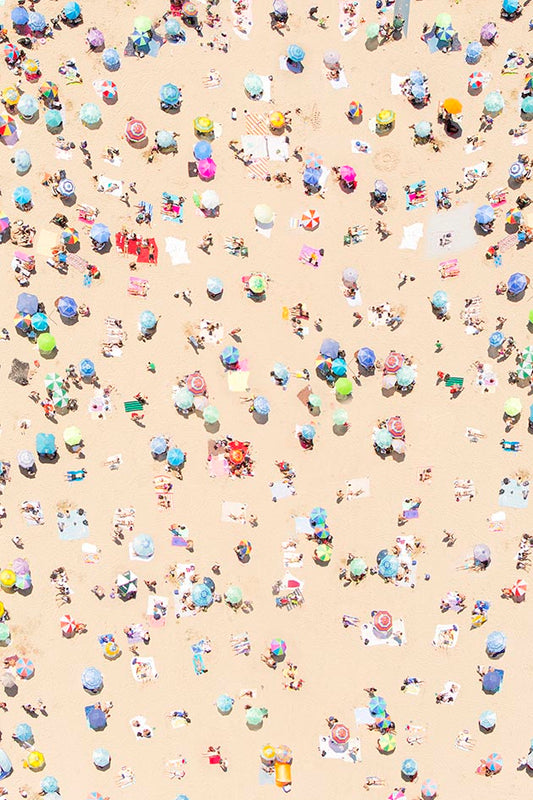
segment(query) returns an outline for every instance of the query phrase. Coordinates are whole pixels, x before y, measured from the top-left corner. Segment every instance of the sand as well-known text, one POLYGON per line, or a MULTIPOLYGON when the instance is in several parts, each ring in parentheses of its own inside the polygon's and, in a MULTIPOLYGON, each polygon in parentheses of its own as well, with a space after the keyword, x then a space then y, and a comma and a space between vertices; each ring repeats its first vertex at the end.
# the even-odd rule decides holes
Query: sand
MULTIPOLYGON (((507 104, 479 153, 464 154, 466 136, 477 132, 484 96, 469 97, 464 53, 431 55, 420 38, 421 26, 446 7, 436 2, 412 3, 408 37, 370 51, 365 46, 364 26, 348 43, 340 40, 336 3, 320 3, 320 13, 331 17, 325 31, 306 18, 307 4, 291 2, 290 29, 283 37, 270 30, 267 4, 255 3, 249 42, 233 34, 226 1, 217 6, 231 45, 227 54, 199 47, 213 35, 204 24, 204 40, 188 30, 186 44, 164 46, 158 58, 123 58, 120 71, 108 74, 85 44, 86 27, 95 24, 106 34, 106 45, 122 48, 137 13, 163 14, 165 6, 112 2, 84 4, 84 25, 56 32, 53 40, 33 49, 45 79, 57 80, 66 117, 65 137, 77 143, 87 138, 94 166, 85 168, 78 148, 69 161, 55 160, 55 140, 41 118, 34 124, 19 123, 20 145, 33 154, 31 173, 19 179, 8 160, 14 151, 3 148, 2 210, 13 219, 22 216, 41 232, 62 206, 40 182, 41 173, 65 167, 80 201, 95 205, 112 232, 134 224, 136 198, 152 201, 160 264, 131 273, 151 283, 146 299, 128 296, 128 259, 115 252, 95 256, 73 210, 64 210, 82 238, 80 253, 101 268, 102 278, 86 288, 75 269, 60 277, 39 254, 30 288, 46 305, 59 351, 48 361, 12 330, 18 287, 9 266, 14 245, 3 244, 4 292, 1 323, 11 331, 11 341, 1 341, 2 370, 1 458, 12 463, 11 480, 4 490, 2 568, 18 555, 10 537, 21 535, 35 584, 31 596, 4 595, 14 642, 3 652, 30 655, 37 669, 2 713, 3 740, 16 772, 4 782, 11 798, 24 783, 36 793, 43 773, 57 776, 63 798, 83 798, 95 789, 114 800, 122 794, 115 779, 122 764, 135 768, 136 784, 125 791, 129 798, 224 795, 259 798, 278 790, 259 787, 260 750, 267 743, 292 747, 294 796, 316 797, 360 789, 366 775, 382 775, 386 786, 371 791, 382 798, 401 783, 401 760, 416 757, 420 778, 407 788, 407 797, 418 796, 422 779, 436 779, 440 796, 519 796, 529 779, 515 769, 517 757, 527 752, 528 603, 517 606, 499 595, 517 577, 513 558, 529 514, 508 508, 504 533, 490 534, 486 518, 498 509, 499 480, 530 464, 526 411, 512 435, 524 444, 519 456, 500 450, 504 399, 517 393, 527 407, 527 391, 505 385, 510 361, 494 365, 501 385, 485 396, 473 388, 475 359, 486 360, 487 341, 500 314, 521 348, 528 343, 528 300, 513 304, 493 292, 497 281, 528 268, 528 249, 508 251, 499 270, 483 257, 487 245, 505 235, 503 217, 497 219, 495 234, 458 253, 461 276, 441 282, 438 257, 428 257, 426 236, 415 251, 399 250, 403 226, 422 222, 426 231, 436 216, 432 192, 461 178, 463 168, 483 160, 494 162, 489 176, 452 201, 470 220, 488 191, 507 184, 508 165, 518 156, 507 131, 517 124, 522 75, 499 75, 507 48, 525 51, 529 45, 527 15, 515 23, 500 22, 498 47, 485 47, 479 68, 494 74, 488 90, 501 88, 507 104), (278 359, 295 371, 312 368, 323 336, 338 338, 349 356, 364 344, 384 359, 391 348, 412 356, 418 368, 417 386, 407 397, 382 395, 379 375, 363 378, 346 404, 352 426, 342 438, 333 432, 330 415, 339 405, 331 389, 312 374, 310 385, 323 401, 314 452, 303 452, 293 431, 310 417, 297 395, 306 381, 292 376, 286 392, 271 384, 270 371, 278 359), (322 154, 326 165, 353 164, 360 182, 354 194, 346 196, 329 176, 325 199, 304 196, 298 161, 278 162, 292 177, 291 187, 249 179, 226 145, 245 133, 245 113, 292 109, 291 147, 322 154), (143 579, 158 579, 158 594, 172 596, 164 575, 174 561, 193 562, 202 576, 218 561, 217 591, 238 583, 255 610, 247 615, 217 604, 206 613, 176 621, 172 612, 139 653, 155 658, 159 679, 145 686, 133 681, 123 626, 144 620, 148 595, 143 579), (183 420, 172 406, 172 385, 198 367, 207 379, 210 400, 220 411, 220 433, 251 441, 256 477, 235 480, 207 476, 207 432, 199 416, 183 420), (301 540, 305 605, 289 612, 276 608, 270 586, 283 575, 281 543, 294 533, 293 515, 306 515, 315 504, 325 506, 334 540, 333 560, 327 568, 312 564, 313 543, 301 540), (27 395, 32 388, 44 395, 43 375, 86 357, 94 360, 102 387, 113 384, 112 410, 103 421, 88 414, 93 388, 72 391, 80 409, 49 423, 27 395), (361 585, 343 588, 337 571, 350 550, 374 565, 376 553, 404 533, 423 538, 416 589, 395 588, 370 575, 361 585), (163 470, 150 456, 149 439, 162 432, 188 454, 182 482, 175 481, 173 510, 158 510, 151 480, 163 470), (396 332, 364 322, 356 327, 339 285, 346 265, 359 270, 363 311, 385 301, 405 307, 405 321, 396 332), (363 647, 357 628, 342 628, 344 612, 365 621, 380 607, 405 620, 407 644, 400 648, 363 647), (387 757, 376 751, 377 734, 355 726, 354 708, 366 704, 369 685, 385 697, 398 734, 397 752, 387 757), (209 188, 186 174, 195 139, 192 120, 207 113, 223 128, 213 147, 218 173, 209 188), (122 134, 129 114, 144 120, 152 140, 156 128, 178 131, 179 152, 147 164, 142 150, 126 144, 122 134), (148 532, 156 542, 155 558, 147 564, 130 560, 127 547, 111 540, 114 508, 131 505, 137 509, 135 533, 148 532), (317 745, 331 713, 361 738, 362 763, 351 765, 321 758, 317 745), (102 550, 97 564, 84 564, 80 541, 60 542, 55 523, 57 505, 66 502, 86 510, 92 543, 102 550), (24 752, 9 738, 17 723, 27 720, 20 703, 45 700, 49 714, 30 721, 47 766, 40 775, 22 769, 24 752), (503 691, 493 697, 483 696, 475 665, 488 663, 483 644, 490 630, 504 630, 508 637, 503 691), (100 699, 114 703, 107 729, 97 734, 86 727, 81 672, 91 664, 103 670, 105 684, 100 699), (400 413, 407 430, 407 455, 402 462, 376 457, 370 436, 377 420, 400 413), (249 360, 249 394, 231 393, 218 356, 231 328, 242 327, 240 354, 249 360), (17 472, 16 451, 33 445, 37 431, 56 433, 60 463, 40 465, 32 482, 17 472), (275 635, 283 638, 305 684, 299 693, 283 689, 281 669, 269 670, 258 658, 275 635), (390 73, 404 75, 416 67, 428 73, 432 100, 426 110, 414 110, 405 97, 390 95, 390 73), (253 688, 270 714, 258 732, 247 729, 243 699, 223 718, 213 705, 218 695, 253 688), (456 95, 464 103, 464 136, 453 141, 436 124, 437 101, 456 95), (385 221, 394 234, 382 243, 374 230, 378 215, 368 207, 369 194, 377 177, 388 182, 390 197, 385 221), (203 318, 223 324, 224 342, 194 354, 186 333, 203 318), (107 315, 121 319, 128 338, 120 358, 103 358, 100 349, 107 315), (273 505, 268 484, 280 477, 274 460, 289 459, 296 472, 296 494, 273 505), (93 174, 137 182, 128 208, 116 198, 94 192, 93 174), (90 306, 91 316, 66 327, 52 308, 56 297, 67 294, 90 306), (248 70, 272 77, 272 104, 246 99, 241 81, 248 70), (469 337, 459 317, 465 298, 482 295, 485 332, 469 337), (328 49, 339 50, 350 88, 333 91, 326 79, 321 55, 328 49), (108 596, 118 572, 130 568, 140 577, 138 599, 124 603, 108 596), (186 196, 183 226, 161 221, 158 207, 163 190, 186 196), (311 313, 309 335, 300 340, 282 317, 282 308, 305 301, 311 313), (196 213, 191 193, 214 187, 222 201, 220 217, 208 221, 196 213), (246 503, 259 522, 256 528, 220 522, 224 500, 246 503), (271 277, 265 303, 253 303, 244 294, 240 276, 262 270, 271 277), (180 114, 166 116, 158 107, 159 84, 171 80, 183 89, 180 114), (457 648, 443 653, 431 645, 436 624, 455 621, 461 629, 457 648), (66 568, 73 591, 71 605, 58 607, 48 575, 60 564, 66 568), (484 573, 458 570, 479 541, 490 545, 494 561, 484 573), (406 212, 403 187, 425 177, 430 196, 425 209, 406 212), (370 479, 371 497, 335 504, 336 492, 348 479, 370 479), (413 147, 410 124, 429 119, 443 148, 413 147), (280 71, 278 61, 292 41, 306 49, 303 75, 280 71), (240 398, 264 393, 273 407, 267 424, 257 425, 240 398), (252 210, 257 203, 269 203, 276 213, 271 239, 256 234, 252 210), (366 124, 383 106, 397 111, 395 131, 380 139, 366 124), (186 239, 191 264, 173 267, 164 251, 164 236, 186 239), (13 357, 39 363, 27 388, 7 380, 13 357), (24 499, 40 499, 46 518, 43 527, 26 527, 18 508, 24 499), (437 322, 426 299, 441 287, 450 294, 451 321, 437 322), (206 636, 212 641, 205 675, 194 675, 190 645, 206 636), (86 130, 76 118, 82 102, 100 105, 104 121, 98 130, 86 130), (313 234, 290 229, 289 221, 309 208, 318 209, 322 223, 313 234), (143 428, 136 426, 121 407, 139 391, 148 396, 143 428), (504 772, 489 782, 474 773, 480 759, 501 752, 504 772), (81 462, 63 446, 63 429, 78 424, 86 444, 81 462), (170 546, 169 524, 186 524, 194 541, 194 554, 170 546), (467 611, 440 615, 439 601, 451 588, 467 595, 467 611), (399 529, 395 523, 405 497, 421 496, 420 518, 399 529), (137 341, 137 318, 147 308, 161 318, 150 342, 137 341), (109 107, 96 97, 91 82, 108 78, 117 81, 119 101, 109 107), (20 216, 10 198, 19 183, 32 187, 36 207, 20 216), (465 390, 455 401, 436 380, 437 369, 465 378, 465 390), (470 610, 478 597, 492 601, 488 624, 470 632, 470 610), (105 662, 96 636, 110 632, 124 649, 116 662, 105 662), (59 61, 75 57, 84 84, 67 86, 57 71, 59 61), (66 641, 58 621, 64 612, 87 624, 88 632, 66 641), (127 721, 139 713, 156 729, 151 741, 136 741, 127 721), (453 480, 471 477, 477 490, 472 503, 454 501, 453 480), (449 679, 462 685, 457 702, 436 707, 434 696, 449 679), (250 258, 234 258, 223 250, 224 236, 244 236, 250 258), (303 243, 325 250, 320 269, 297 262, 303 243), (343 232, 352 224, 366 225, 370 232, 362 244, 343 247, 343 232), (478 715, 489 707, 498 713, 497 729, 486 737, 477 728, 478 715), (404 726, 411 721, 428 726, 424 744, 409 747, 404 726), (230 636, 247 630, 253 649, 248 657, 232 653, 230 636), (208 745, 220 745, 230 764, 226 774, 206 761, 208 745), (100 745, 112 752, 111 769, 97 773, 90 755, 100 745), (205 295, 206 278, 215 275, 224 280, 224 297, 215 303, 205 295), (241 566, 232 550, 241 536, 253 542, 251 563, 241 566), (185 779, 171 780, 164 765, 181 754, 187 759, 185 779), (419 697, 402 694, 400 684, 408 674, 425 680, 419 697), (477 742, 471 754, 454 748, 456 733, 467 728, 477 742), (172 729, 167 713, 185 707, 193 722, 184 729, 172 729), (352 126, 343 114, 353 98, 363 103, 364 121, 352 126), (120 147, 121 168, 110 166, 100 157, 106 146, 120 147), (201 80, 212 67, 222 73, 222 86, 207 90, 201 80), (64 473, 81 465, 89 472, 83 483, 66 483, 64 473), (369 141, 372 155, 351 154, 351 139, 369 141), (207 230, 216 242, 209 257, 196 247, 207 230), (474 445, 464 436, 467 425, 481 429, 486 436, 474 445), (418 483, 419 468, 433 466, 432 485, 418 483), (449 548, 442 541, 444 527, 456 531, 457 543, 449 548), (121 452, 121 468, 111 472, 103 462, 121 452), (108 595, 99 602, 89 589, 102 584, 108 595), (398 271, 417 276, 399 290, 398 271), (172 295, 189 287, 192 306, 172 295), (323 333, 312 326, 317 315, 323 319, 323 333), (18 427, 21 418, 32 420, 28 431, 18 427)), ((477 39, 482 23, 499 16, 499 4, 453 4, 449 9, 463 45, 477 39)), ((58 13, 59 4, 42 0, 37 8, 47 16, 58 13)), ((372 3, 360 5, 367 23, 377 20, 372 3)), ((3 66, 2 87, 10 83, 10 72, 3 66)))

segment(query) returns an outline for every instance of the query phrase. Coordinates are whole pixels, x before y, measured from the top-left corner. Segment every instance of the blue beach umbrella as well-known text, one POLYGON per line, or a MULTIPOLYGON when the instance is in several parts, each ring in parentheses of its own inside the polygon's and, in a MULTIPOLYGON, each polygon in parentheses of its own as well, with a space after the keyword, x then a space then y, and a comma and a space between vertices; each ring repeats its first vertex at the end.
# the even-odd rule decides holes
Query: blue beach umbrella
POLYGON ((506 648, 506 637, 504 633, 499 631, 494 631, 489 633, 486 640, 486 652, 490 657, 494 657, 503 654, 506 648))
POLYGON ((300 46, 295 44, 290 44, 287 50, 287 55, 290 60, 297 63, 301 63, 305 57, 305 51, 300 46))
POLYGON ((526 276, 522 273, 513 273, 509 278, 507 282, 508 293, 512 295, 517 295, 522 293, 525 289, 527 285, 527 280, 526 276))
POLYGON ((73 182, 67 178, 63 178, 59 183, 57 189, 58 193, 63 197, 72 197, 75 193, 75 186, 73 182))
POLYGON ((32 315, 36 313, 38 309, 38 299, 36 295, 25 292, 23 292, 18 295, 16 307, 18 312, 23 314, 27 314, 32 315))
POLYGON ((176 140, 172 132, 165 130, 159 130, 156 134, 156 141, 157 145, 160 149, 164 149, 176 146, 176 140))
POLYGON ((321 526, 325 525, 327 518, 327 512, 325 508, 321 507, 314 507, 310 513, 309 518, 311 525, 316 526, 321 526))
POLYGON ((107 723, 107 719, 105 714, 102 709, 94 707, 88 712, 87 719, 90 729, 97 731, 102 730, 106 727, 107 723))
POLYGON ((39 108, 38 102, 36 98, 29 94, 23 94, 20 98, 17 104, 17 112, 25 119, 31 119, 37 112, 39 108))
POLYGON ((41 333, 49 329, 49 322, 45 313, 39 312, 35 313, 37 314, 32 315, 31 320, 31 325, 34 330, 41 333))
POLYGON ((505 339, 505 336, 502 331, 496 331, 491 334, 489 339, 489 343, 491 347, 498 347, 502 344, 505 339))
POLYGON ((178 87, 174 84, 170 83, 166 83, 161 86, 159 94, 160 100, 168 105, 177 106, 181 99, 181 93, 178 87))
POLYGON ((212 147, 210 143, 206 140, 198 140, 194 146, 193 151, 194 157, 198 160, 202 160, 208 158, 212 156, 212 147))
POLYGON ((63 119, 61 114, 58 110, 54 109, 48 109, 45 113, 44 118, 47 129, 53 130, 61 127, 63 123, 63 119))
POLYGON ((239 351, 236 347, 232 346, 228 346, 223 349, 221 355, 221 359, 224 365, 234 365, 238 363, 239 359, 239 351))
POLYGON ((97 767, 102 769, 107 767, 110 764, 111 758, 110 754, 108 750, 104 748, 96 748, 92 754, 93 764, 97 767))
POLYGON ((18 205, 25 205, 31 202, 32 198, 31 190, 25 186, 17 186, 13 192, 13 201, 18 205))
POLYGON ((412 758, 408 758, 403 761, 401 768, 401 773, 407 777, 413 777, 417 774, 418 770, 418 766, 416 761, 412 758))
POLYGON ((97 243, 102 244, 109 242, 111 237, 111 234, 108 226, 102 223, 95 223, 92 227, 90 234, 90 238, 97 243))
POLYGON ((158 456, 166 453, 168 449, 168 445, 166 439, 162 436, 156 436, 152 438, 150 443, 150 447, 152 455, 158 456))
POLYGON ((485 97, 484 102, 484 107, 487 112, 492 113, 498 113, 502 111, 505 105, 504 100, 502 94, 498 91, 492 91, 485 97))
POLYGON ((54 776, 49 775, 42 778, 41 783, 41 787, 42 791, 46 794, 57 792, 59 788, 59 784, 57 780, 54 776))
POLYGON ((85 378, 91 377, 96 374, 95 366, 91 359, 86 358, 81 361, 79 366, 80 370, 80 374, 85 378))
POLYGON ((519 180, 525 176, 526 170, 524 164, 520 161, 515 161, 510 165, 509 170, 509 176, 515 180, 519 180))
POLYGON ((207 292, 211 295, 216 296, 220 295, 223 291, 224 285, 222 279, 214 276, 207 279, 207 292))
POLYGON ((229 713, 232 709, 235 702, 233 698, 226 694, 222 694, 217 698, 216 703, 217 709, 223 714, 229 713))
POLYGON ((172 467, 179 467, 183 465, 185 461, 185 455, 180 448, 172 448, 168 450, 167 457, 167 463, 172 467))
POLYGON ((494 694, 500 690, 502 681, 502 677, 499 671, 495 670, 490 670, 483 676, 482 681, 482 686, 483 690, 487 693, 494 694))
POLYGON ((411 92, 413 99, 419 102, 423 101, 426 95, 425 89, 423 85, 419 84, 414 84, 411 88, 411 92))
POLYGON ((357 360, 361 367, 365 369, 371 369, 375 365, 376 357, 374 352, 371 348, 363 347, 359 349, 357 356, 357 360))
POLYGON ((287 383, 289 379, 290 375, 288 368, 283 364, 279 362, 274 363, 273 371, 274 375, 283 385, 287 383))
POLYGON ((369 701, 368 708, 371 715, 375 717, 380 717, 385 715, 386 711, 386 701, 383 697, 379 696, 372 696, 369 701))
POLYGON ((497 716, 495 712, 490 710, 486 710, 481 713, 479 720, 479 724, 482 729, 487 730, 491 730, 495 727, 497 720, 497 716))
POLYGON ((395 555, 391 554, 387 554, 381 561, 378 568, 378 571, 381 576, 385 578, 391 578, 396 576, 398 572, 400 564, 399 560, 395 555))
POLYGON ((431 123, 426 121, 420 121, 415 124, 415 134, 420 138, 427 138, 430 136, 432 128, 431 123))
POLYGON ((518 10, 519 4, 518 0, 503 0, 502 8, 506 13, 510 14, 514 14, 518 10))
POLYGON ((263 396, 257 396, 253 402, 253 408, 255 412, 261 416, 267 416, 270 412, 270 405, 267 399, 263 396))
POLYGON ((43 14, 36 12, 30 11, 28 15, 28 26, 32 32, 40 32, 45 30, 46 24, 46 20, 43 14))
POLYGON ((152 537, 146 534, 139 534, 134 538, 132 547, 135 553, 142 558, 148 558, 154 555, 155 549, 154 541, 152 537))
POLYGON ((24 7, 18 6, 11 11, 11 19, 14 26, 23 26, 28 23, 29 15, 27 10, 24 7))
POLYGON ((157 319, 154 313, 150 310, 146 310, 140 313, 139 320, 139 325, 141 329, 151 330, 155 328, 157 324, 157 319))
POLYGON ((410 83, 414 85, 418 84, 423 86, 424 82, 424 77, 423 73, 419 70, 415 70, 410 72, 409 79, 410 83))
POLYGON ((320 347, 320 354, 328 358, 335 359, 337 358, 339 352, 340 346, 339 342, 330 338, 325 338, 320 347))
POLYGON ((99 691, 103 686, 103 677, 101 671, 94 667, 88 667, 83 672, 81 678, 83 688, 89 691, 99 691))
POLYGON ((477 223, 482 224, 486 224, 492 222, 495 218, 495 213, 493 207, 486 204, 479 207, 475 213, 475 219, 477 223))
POLYGON ((181 32, 181 26, 178 20, 174 17, 169 17, 165 23, 165 32, 167 36, 171 38, 175 38, 179 36, 181 32))
POLYGON ((442 28, 437 31, 436 36, 439 42, 443 44, 447 44, 451 42, 455 34, 455 31, 451 25, 447 25, 446 27, 442 28))
POLYGON ((314 427, 310 425, 303 425, 301 431, 301 437, 307 441, 312 441, 316 435, 316 431, 314 427))
POLYGON ((193 585, 191 592, 191 599, 194 604, 199 607, 208 607, 213 601, 213 594, 207 585, 203 583, 197 583, 193 585))
POLYGON ((316 169, 308 168, 304 171, 302 179, 304 184, 311 186, 317 186, 319 183, 320 173, 316 169))
POLYGON ((60 315, 68 319, 71 319, 77 316, 78 310, 78 306, 75 300, 68 296, 64 296, 59 299, 57 308, 60 315))
POLYGON ((21 723, 16 726, 14 735, 17 740, 22 743, 31 742, 33 738, 33 733, 32 729, 29 724, 25 723, 21 723))
POLYGON ((25 150, 18 150, 15 154, 15 166, 17 173, 22 174, 26 173, 30 168, 32 163, 31 156, 29 152, 25 150))
POLYGON ((102 61, 105 67, 111 70, 119 69, 120 64, 120 56, 118 52, 115 48, 106 48, 102 54, 102 61))
POLYGON ((465 60, 470 64, 474 64, 478 62, 481 56, 482 52, 482 46, 480 42, 472 42, 467 45, 465 56, 465 60))
POLYGON ((448 297, 446 292, 442 290, 437 290, 434 294, 431 300, 431 303, 434 308, 439 309, 445 308, 448 302, 448 297))
POLYGON ((346 376, 347 372, 347 365, 345 359, 337 357, 332 361, 331 371, 334 375, 338 377, 342 377, 346 376))
POLYGON ((77 2, 68 2, 63 9, 64 14, 68 20, 73 21, 77 19, 81 14, 81 8, 77 2))

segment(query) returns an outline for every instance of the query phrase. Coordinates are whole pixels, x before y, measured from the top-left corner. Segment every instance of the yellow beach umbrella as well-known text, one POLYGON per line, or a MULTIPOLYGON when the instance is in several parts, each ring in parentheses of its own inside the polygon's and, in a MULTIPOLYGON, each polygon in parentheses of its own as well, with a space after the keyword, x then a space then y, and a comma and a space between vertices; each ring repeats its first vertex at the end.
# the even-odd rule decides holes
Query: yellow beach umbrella
POLYGON ((43 768, 45 764, 45 759, 43 753, 39 751, 33 750, 28 754, 27 760, 25 763, 30 769, 35 770, 39 770, 43 768))
POLYGON ((6 568, 0 572, 0 585, 4 588, 9 588, 13 587, 16 581, 16 574, 12 569, 6 568))
POLYGON ((115 641, 107 642, 104 648, 104 653, 106 657, 110 659, 114 659, 120 656, 121 652, 120 648, 115 641))
POLYGON ((2 92, 2 97, 5 103, 9 105, 13 106, 17 104, 20 97, 20 94, 16 87, 10 86, 5 88, 2 92))
POLYGON ((274 111, 276 112, 271 113, 269 119, 270 126, 274 129, 282 129, 285 124, 285 119, 284 114, 278 111, 274 111))
POLYGON ((200 116, 194 119, 194 127, 195 131, 201 134, 206 134, 212 132, 214 128, 214 123, 209 117, 205 116, 200 116))
POLYGON ((376 115, 376 121, 378 125, 386 126, 392 124, 395 120, 396 114, 391 110, 387 109, 383 109, 376 115))
POLYGON ((272 745, 268 744, 262 748, 261 754, 262 758, 266 761, 270 761, 274 759, 276 755, 276 750, 272 745))

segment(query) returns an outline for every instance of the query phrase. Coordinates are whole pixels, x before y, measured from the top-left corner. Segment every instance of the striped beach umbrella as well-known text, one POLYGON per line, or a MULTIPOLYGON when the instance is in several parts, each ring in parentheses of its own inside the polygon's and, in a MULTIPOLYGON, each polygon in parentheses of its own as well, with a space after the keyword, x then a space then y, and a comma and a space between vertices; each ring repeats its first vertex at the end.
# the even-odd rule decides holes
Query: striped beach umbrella
POLYGON ((405 360, 403 355, 399 353, 395 352, 391 352, 385 360, 383 369, 385 373, 389 373, 393 374, 398 372, 402 366, 405 360))
POLYGON ((438 788, 437 784, 434 780, 430 779, 426 779, 423 783, 421 787, 421 795, 424 800, 429 800, 437 795, 438 788))
POLYGON ((17 661, 15 665, 15 669, 17 674, 20 678, 27 679, 32 677, 35 671, 34 665, 31 659, 20 657, 17 661))
POLYGON ((78 232, 74 229, 70 227, 67 227, 62 231, 61 236, 62 240, 65 245, 72 245, 76 244, 80 241, 78 232))
POLYGON ((76 621, 68 614, 64 614, 60 619, 60 627, 62 634, 66 637, 72 636, 75 632, 76 628, 76 621))
POLYGON ((350 732, 348 727, 341 723, 337 723, 332 726, 331 732, 331 739, 338 744, 346 744, 349 740, 350 736, 350 732))
POLYGON ((0 118, 0 136, 10 136, 17 131, 17 126, 15 120, 11 117, 7 115, 2 115, 0 118))
POLYGON ((145 124, 141 120, 135 119, 129 119, 126 125, 125 134, 129 142, 139 142, 145 140, 147 133, 147 129, 145 124))
POLYGON ((305 211, 302 215, 300 222, 301 227, 305 230, 313 231, 319 226, 320 222, 320 218, 318 212, 313 209, 311 210, 305 211))
POLYGON ((108 100, 113 99, 117 96, 118 90, 116 85, 113 81, 107 80, 102 82, 100 86, 100 91, 103 98, 108 100))
POLYGON ((42 97, 50 100, 54 100, 58 98, 59 92, 58 86, 54 83, 50 81, 46 81, 41 85, 39 90, 42 97))
POLYGON ((280 657, 284 656, 286 652, 287 646, 284 640, 279 638, 276 638, 271 641, 270 646, 270 652, 273 656, 280 657))

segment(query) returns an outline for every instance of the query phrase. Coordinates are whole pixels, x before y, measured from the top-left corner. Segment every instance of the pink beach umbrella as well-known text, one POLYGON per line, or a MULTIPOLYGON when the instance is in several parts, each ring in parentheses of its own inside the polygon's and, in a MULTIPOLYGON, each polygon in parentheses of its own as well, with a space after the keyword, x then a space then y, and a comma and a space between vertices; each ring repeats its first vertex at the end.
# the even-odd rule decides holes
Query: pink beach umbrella
POLYGON ((350 165, 345 165, 340 167, 340 178, 347 183, 354 183, 356 178, 356 174, 354 169, 350 165))
POLYGON ((421 795, 425 800, 429 800, 437 795, 437 790, 438 788, 436 782, 430 779, 426 779, 422 785, 421 790, 421 795))
POLYGON ((199 160, 197 164, 198 173, 201 178, 205 180, 210 180, 215 176, 217 167, 216 164, 212 158, 209 157, 204 159, 199 160))

